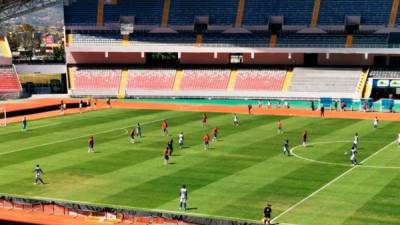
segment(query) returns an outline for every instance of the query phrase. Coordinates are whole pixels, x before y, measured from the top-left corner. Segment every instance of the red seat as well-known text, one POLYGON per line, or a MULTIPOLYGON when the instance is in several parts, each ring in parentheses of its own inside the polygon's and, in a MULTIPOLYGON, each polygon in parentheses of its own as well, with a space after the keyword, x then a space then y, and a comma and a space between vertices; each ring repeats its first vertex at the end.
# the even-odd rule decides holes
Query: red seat
POLYGON ((281 91, 283 86, 286 74, 286 71, 282 70, 239 70, 235 86, 235 90, 239 90, 266 91, 281 91))
POLYGON ((182 80, 181 89, 184 90, 226 90, 228 85, 231 70, 227 69, 199 69, 197 70, 184 70, 184 75, 182 80))
POLYGON ((139 69, 135 70, 128 70, 129 77, 128 82, 128 90, 172 90, 174 85, 175 77, 176 70, 166 69, 139 69))
POLYGON ((102 69, 98 70, 92 69, 86 69, 82 70, 78 69, 75 73, 75 86, 77 90, 118 90, 120 86, 121 76, 121 70, 107 69, 102 69))
POLYGON ((20 92, 21 88, 20 83, 18 79, 18 77, 16 73, 12 67, 9 67, 5 68, 0 68, 0 92, 3 93, 11 93, 20 92))

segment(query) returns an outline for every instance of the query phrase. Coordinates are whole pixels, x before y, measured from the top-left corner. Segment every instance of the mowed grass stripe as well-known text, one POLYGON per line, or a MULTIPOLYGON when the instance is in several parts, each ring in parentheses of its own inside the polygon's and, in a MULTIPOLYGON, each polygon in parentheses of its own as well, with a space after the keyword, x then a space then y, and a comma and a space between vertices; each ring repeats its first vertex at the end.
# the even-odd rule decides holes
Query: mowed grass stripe
MULTIPOLYGON (((114 140, 116 136, 120 136, 124 135, 128 136, 124 128, 113 128, 108 130, 106 129, 101 129, 95 133, 85 133, 87 134, 79 133, 83 135, 67 138, 59 138, 55 141, 48 143, 45 142, 38 146, 28 146, 24 148, 20 149, 13 150, 9 152, 3 154, 0 158, 0 168, 6 166, 27 160, 38 159, 43 157, 47 157, 54 154, 59 154, 65 152, 72 151, 76 149, 86 149, 87 144, 87 140, 90 135, 97 134, 93 136, 95 136, 96 146, 100 146, 104 143, 114 140)), ((185 121, 185 118, 187 118, 189 122, 194 116, 190 114, 186 114, 186 116, 180 116, 179 118, 175 118, 169 119, 172 121, 185 121)), ((149 123, 161 123, 161 121, 157 120, 155 121, 149 121, 149 123)), ((127 123, 125 127, 130 127, 127 123)))
MULTIPOLYGON (((159 182, 173 182, 180 179, 182 183, 184 181, 191 184, 191 180, 185 181, 185 179, 194 179, 192 184, 190 186, 193 191, 195 188, 195 180, 199 180, 201 175, 205 175, 197 169, 209 169, 206 167, 226 166, 226 164, 218 162, 232 162, 236 160, 236 157, 220 156, 218 154, 219 148, 217 145, 220 143, 212 143, 213 149, 208 152, 203 151, 201 142, 202 132, 198 136, 199 138, 197 150, 196 150, 196 146, 191 146, 192 151, 196 151, 198 153, 187 155, 182 153, 182 157, 173 158, 173 162, 183 166, 177 167, 178 171, 174 171, 175 165, 171 166, 168 170, 173 170, 174 172, 165 176, 155 176, 154 179, 134 187, 123 190, 119 193, 110 196, 100 202, 114 201, 118 199, 124 199, 122 204, 134 204, 140 207, 144 207, 141 203, 150 208, 154 208, 168 200, 176 198, 176 191, 163 191, 166 197, 164 199, 159 196, 154 201, 154 205, 150 205, 148 199, 144 199, 153 196, 142 195, 140 190, 152 187, 156 188, 160 187, 159 182), (196 161, 196 157, 200 156, 208 154, 208 157, 205 158, 198 163, 194 164, 193 161, 196 161), (198 176, 191 178, 186 173, 196 173, 198 176), (126 198, 127 194, 132 198, 126 198)), ((254 117, 253 119, 242 124, 240 128, 240 132, 235 131, 236 128, 224 131, 223 139, 244 140, 248 137, 243 135, 246 131, 260 127, 271 126, 275 125, 275 120, 272 120, 268 123, 264 122, 269 119, 265 117, 254 117)), ((213 173, 209 173, 201 179, 211 182, 214 179, 219 179, 223 174, 223 168, 228 174, 231 168, 226 168, 223 167, 213 173)), ((246 159, 241 160, 249 162, 233 169, 236 170, 255 163, 255 159, 246 159)), ((232 151, 240 151, 240 144, 232 151)), ((170 187, 176 189, 180 186, 179 185, 175 186, 170 187)), ((241 141, 242 145, 248 143, 241 141)), ((182 151, 187 151, 187 149, 182 151)))
MULTIPOLYGON (((117 134, 120 139, 116 140, 117 137, 112 134, 106 132, 96 136, 96 152, 102 154, 94 154, 95 156, 91 157, 87 157, 87 136, 77 139, 76 142, 64 142, 38 148, 30 149, 33 151, 16 152, 12 154, 12 157, 8 157, 10 154, 1 159, 11 164, 1 163, 0 166, 16 165, 16 162, 12 159, 21 160, 25 159, 31 161, 30 167, 41 161, 51 161, 51 156, 62 154, 61 157, 68 159, 71 155, 78 154, 80 158, 95 160, 96 156, 109 158, 113 153, 118 154, 120 153, 114 150, 119 150, 122 148, 113 149, 112 146, 120 146, 121 143, 126 145, 124 146, 132 146, 129 142, 128 134, 119 130, 117 134), (20 157, 24 154, 29 155, 35 154, 35 157, 20 157), (64 151, 56 151, 53 149, 61 149, 64 151), (51 154, 45 150, 55 152, 51 154), (32 159, 36 159, 33 162, 32 159)), ((147 123, 143 123, 143 129, 149 132, 159 132, 159 125, 160 121, 151 122, 147 123)), ((194 116, 188 114, 189 117, 181 116, 178 118, 182 123, 186 118, 189 123, 194 116)), ((76 163, 82 161, 79 159, 75 159, 76 161, 70 167, 76 167, 80 165, 76 163)), ((58 164, 53 162, 53 165, 48 165, 48 168, 53 168, 58 165, 66 165, 64 164, 58 164)), ((69 169, 63 167, 59 170, 69 169)), ((170 121, 176 121, 172 117, 170 121)), ((125 152, 129 152, 132 150, 128 150, 125 152)), ((98 166, 94 162, 93 165, 98 166)), ((86 172, 82 169, 82 173, 86 172)), ((59 160, 60 156, 57 157, 59 160)), ((89 163, 85 161, 84 163, 89 163)), ((102 164, 98 164, 104 166, 102 164)))
MULTIPOLYGON (((305 128, 316 126, 317 120, 305 120, 298 118, 295 120, 283 120, 285 133, 282 135, 277 135, 276 130, 276 124, 262 131, 267 139, 253 143, 251 134, 245 141, 251 144, 241 148, 241 154, 254 155, 266 160, 217 181, 191 193, 192 199, 196 199, 195 206, 197 202, 204 205, 209 204, 207 207, 203 207, 202 213, 222 215, 221 213, 229 211, 230 204, 238 200, 238 205, 242 204, 246 204, 245 199, 241 199, 242 195, 246 195, 259 186, 265 185, 265 182, 273 182, 270 180, 279 179, 279 172, 274 174, 270 171, 279 171, 285 174, 290 172, 291 165, 284 162, 291 161, 282 156, 282 143, 285 138, 294 139, 293 137, 300 137, 305 128), (257 185, 239 187, 235 187, 240 173, 244 177, 258 179, 257 185), (274 170, 270 166, 274 161, 278 163, 278 169, 274 170), (265 175, 252 177, 252 175, 257 174, 257 170, 261 171, 265 175), (260 177, 273 177, 269 179, 260 179, 260 177), (233 189, 226 190, 229 187, 233 189), (231 182, 233 186, 229 186, 231 182), (225 195, 229 192, 229 196, 225 195)), ((178 200, 177 198, 158 208, 171 208, 178 200)), ((248 211, 242 210, 244 216, 245 212, 249 216, 248 211)), ((261 199, 258 197, 265 205, 265 198, 261 199)), ((301 164, 297 165, 294 166, 301 166, 301 164)), ((224 216, 229 216, 229 213, 224 216)), ((263 207, 259 205, 256 207, 263 207)))
MULTIPOLYGON (((141 113, 134 111, 130 112, 125 110, 107 110, 109 111, 93 112, 94 115, 89 114, 69 116, 70 120, 67 121, 54 128, 44 131, 29 131, 29 127, 27 132, 22 132, 14 134, 14 138, 7 138, 1 142, 0 154, 15 151, 19 149, 29 148, 31 146, 39 146, 47 143, 68 141, 83 136, 78 134, 86 134, 88 135, 96 133, 103 133, 115 131, 131 125, 133 127, 135 120, 131 120, 136 118, 138 114, 146 115, 145 111, 141 113), (109 119, 105 119, 108 115, 114 115, 109 119), (75 122, 74 118, 75 118, 82 122, 75 122), (80 127, 80 123, 84 123, 84 127, 80 127), (115 115, 121 115, 119 119, 115 115), (86 117, 82 121, 80 117, 86 117), (133 117, 126 116, 131 114, 133 117), (103 122, 96 123, 101 120, 103 122)), ((147 121, 158 120, 164 115, 169 115, 162 111, 157 111, 157 113, 150 112, 150 116, 144 116, 141 118, 145 119, 148 118, 147 121)))
MULTIPOLYGON (((398 200, 398 192, 400 185, 400 175, 398 171, 390 171, 384 182, 385 186, 362 206, 342 223, 344 225, 362 224, 365 225, 395 225, 399 224, 400 218, 400 203, 398 200)), ((379 182, 382 178, 382 174, 375 174, 370 178, 375 182, 379 182)), ((368 179, 368 184, 363 185, 369 190, 370 183, 368 179)), ((379 183, 378 185, 380 186, 383 184, 379 183)))
MULTIPOLYGON (((216 170, 214 173, 220 172, 227 174, 223 176, 218 176, 212 175, 206 171, 201 170, 203 169, 201 168, 208 167, 203 165, 194 165, 191 169, 194 171, 189 171, 189 173, 195 173, 199 175, 195 177, 202 176, 201 179, 206 181, 198 185, 198 186, 207 188, 207 182, 217 182, 218 180, 235 173, 238 171, 245 169, 250 166, 254 165, 254 162, 250 162, 244 166, 239 170, 236 168, 234 168, 234 171, 230 171, 229 173, 225 172, 227 170, 226 167, 228 168, 236 166, 235 161, 229 161, 229 163, 224 163, 223 169, 216 170), (215 180, 207 180, 206 177, 213 177, 215 180)), ((186 170, 183 171, 179 171, 175 176, 174 174, 172 178, 168 177, 155 181, 160 182, 170 179, 174 182, 176 180, 180 180, 182 182, 187 180, 186 170)), ((246 142, 245 143, 255 140, 251 138, 252 132, 248 137, 245 132, 237 133, 238 138, 233 138, 240 143, 246 142)), ((265 129, 267 134, 271 133, 276 136, 276 120, 269 126, 269 129, 261 128, 263 130, 265 129), (270 130, 273 132, 268 132, 270 130)), ((259 143, 256 143, 254 150, 259 149, 261 150, 261 154, 257 153, 257 151, 253 151, 253 154, 260 155, 265 154, 265 150, 264 150, 259 146, 266 146, 259 143)), ((303 122, 301 118, 292 118, 289 120, 284 120, 289 126, 290 122, 288 121, 293 121, 293 124, 299 123, 303 122)), ((128 192, 126 191, 122 192, 122 194, 133 193, 129 195, 135 200, 135 193, 141 190, 137 190, 128 192)), ((241 144, 234 151, 242 152, 247 150, 248 144, 244 149, 241 144)), ((274 155, 281 154, 281 147, 277 148, 272 151, 274 155)), ((173 199, 176 199, 176 195, 175 192, 170 192, 166 191, 167 195, 172 195, 173 199)), ((192 187, 191 183, 191 192, 195 191, 198 187, 192 187)), ((171 208, 166 208, 172 210, 177 208, 172 207, 172 202, 175 200, 170 200, 171 203, 171 208)), ((204 209, 203 206, 202 210, 198 209, 202 214, 204 209)), ((115 196, 113 196, 112 199, 119 199, 115 196)), ((216 192, 219 190, 213 190, 209 192, 216 192)), ((163 206, 157 206, 157 208, 163 208, 163 206)), ((225 161, 221 160, 219 161, 222 163, 225 161)), ((155 184, 153 185, 156 187, 159 185, 155 184)), ((188 184, 193 182, 187 181, 188 184)), ((174 188, 178 189, 179 185, 174 188)), ((262 160, 263 158, 261 155, 260 159, 262 160)), ((258 128, 255 128, 256 133, 258 128)), ((281 143, 280 139, 278 143, 281 143)), ((220 204, 224 204, 221 201, 220 204)), ((244 160, 240 160, 241 162, 244 160)), ((304 121, 307 122, 307 120, 304 121)))
MULTIPOLYGON (((350 146, 355 130, 363 130, 360 134, 362 143, 365 138, 376 138, 377 145, 381 145, 397 126, 383 123, 380 136, 372 132, 364 133, 371 125, 371 121, 285 117, 239 115, 241 124, 237 129, 232 126, 232 114, 209 113, 209 127, 201 128, 201 113, 175 112, 161 112, 146 116, 146 111, 138 111, 140 116, 112 119, 115 123, 87 126, 82 130, 92 132, 128 125, 144 121, 140 118, 150 118, 161 119, 170 115, 177 119, 169 120, 170 133, 176 141, 177 134, 181 131, 185 132, 187 148, 180 150, 175 149, 176 156, 172 158, 173 165, 162 166, 162 149, 169 137, 161 137, 160 122, 144 126, 144 136, 143 143, 131 145, 125 130, 120 130, 96 136, 98 154, 88 155, 86 151, 86 137, 68 145, 56 144, 58 153, 45 155, 29 160, 16 161, 1 168, 0 176, 12 178, 0 180, 0 192, 15 193, 39 197, 54 198, 121 206, 177 211, 178 204, 177 193, 183 183, 188 184, 190 193, 189 206, 197 208, 188 212, 217 216, 239 217, 245 219, 260 220, 262 208, 267 201, 273 203, 274 215, 311 193, 342 172, 343 168, 329 165, 321 165, 282 155, 282 143, 285 138, 289 138, 291 147, 301 143, 302 132, 307 129, 310 135, 310 142, 344 139, 348 138, 350 146), (44 178, 50 181, 49 185, 32 187, 32 167, 38 160, 47 173, 44 178), (211 143, 212 151, 204 152, 202 144, 202 136, 206 133, 210 133, 213 126, 219 126, 221 133, 220 142, 211 143), (281 136, 276 133, 276 123, 279 118, 283 119, 285 133, 281 136), (180 117, 185 117, 188 122, 182 122, 180 117), (63 148, 72 148, 64 152, 63 148)), ((50 132, 46 134, 24 139, 28 143, 47 142, 47 137, 57 140, 60 134, 50 132)), ((340 160, 345 143, 326 150, 331 153, 341 152, 340 160)), ((71 136, 77 133, 77 129, 69 127, 61 135, 71 136)), ((90 120, 96 113, 89 113, 75 118, 90 120)), ((359 197, 365 202, 371 201, 370 195, 364 195, 361 191, 359 197)), ((374 187, 374 196, 382 192, 384 187, 374 187)), ((304 151, 317 152, 317 148, 308 148, 304 151)), ((368 151, 374 152, 374 146, 367 145, 368 151)), ((335 196, 332 192, 329 201, 335 201, 335 196)), ((35 131, 45 132, 45 126, 35 131)), ((390 157, 391 166, 397 162, 390 157)), ((384 158, 377 163, 388 162, 384 158)), ((370 184, 366 178, 362 184, 370 184)), ((107 120, 108 111, 102 119, 107 120)), ((28 157, 27 155, 14 153, 19 156, 28 157)), ((39 124, 46 126, 46 120, 39 124)), ((379 181, 373 186, 380 186, 379 181)), ((282 221, 293 223, 297 221, 282 221)), ((354 213, 358 213, 358 207, 354 213)))
MULTIPOLYGON (((161 153, 162 148, 168 139, 167 137, 160 137, 161 133, 159 124, 154 123, 150 124, 152 132, 150 130, 146 125, 143 129, 147 132, 143 135, 148 135, 152 133, 157 134, 159 140, 164 138, 163 145, 157 147, 157 153, 153 156, 158 159, 161 158, 161 153)), ((198 128, 202 129, 198 121, 199 114, 195 114, 190 114, 190 118, 186 122, 195 124, 199 124, 198 128)), ((129 150, 125 152, 127 154, 122 154, 121 157, 113 157, 113 154, 109 154, 103 157, 107 159, 112 159, 118 162, 119 158, 128 156, 133 152, 129 150)), ((123 140, 114 141, 111 145, 120 146, 117 144, 126 144, 127 146, 131 146, 129 142, 126 133, 126 137, 122 137, 123 140)), ((184 116, 180 116, 169 120, 172 124, 178 122, 183 125, 186 125, 184 116)), ((86 151, 86 138, 82 144, 79 153, 74 153, 72 152, 67 154, 75 154, 84 155, 83 157, 87 157, 85 153, 86 151)), ((51 181, 57 183, 62 181, 65 176, 63 173, 59 176, 52 176, 59 179, 51 181)), ((12 184, 14 185, 6 184, 14 187, 21 183, 26 183, 22 181, 18 181, 12 184)), ((97 144, 95 148, 99 151, 102 151, 102 144, 97 144)), ((71 165, 71 167, 78 167, 81 165, 76 163, 71 165)), ((48 168, 53 168, 55 165, 42 165, 48 168)), ((69 168, 60 168, 61 171, 68 171, 69 168)), ((94 163, 95 169, 99 165, 105 166, 101 164, 94 163)), ((43 159, 44 161, 48 160, 49 156, 47 156, 43 159)), ((85 160, 84 164, 91 164, 91 161, 87 162, 85 160)), ((83 174, 88 171, 82 170, 81 173, 83 174)), ((100 139, 100 141, 104 142, 108 142, 108 141, 100 139)), ((65 159, 69 157, 68 155, 65 155, 65 159)), ((106 150, 109 146, 105 146, 106 150)), ((111 152, 115 152, 112 149, 111 152)), ((140 143, 138 146, 141 147, 140 143)), ((33 161, 31 164, 34 165, 33 161)), ((104 136, 100 138, 105 138, 104 136)), ((75 151, 74 149, 70 151, 75 151)), ((132 163, 135 161, 133 159, 132 163)), ((105 152, 108 153, 108 150, 105 152)), ((29 185, 28 187, 27 189, 29 189, 29 185)), ((26 178, 29 179, 31 178, 26 178)), ((30 167, 29 168, 30 171, 30 167)))
MULTIPOLYGON (((381 171, 361 166, 357 166, 349 169, 314 192, 294 205, 284 212, 277 216, 274 220, 279 219, 286 221, 296 221, 297 224, 310 224, 325 223, 329 221, 329 223, 334 225, 339 224, 347 217, 355 212, 357 208, 370 198, 385 185, 385 181, 389 178, 386 176, 382 176, 380 181, 375 186, 371 186, 369 191, 365 192, 362 191, 363 185, 360 184, 367 180, 371 183, 370 179, 371 173, 367 173, 363 176, 357 176, 361 171, 370 170, 372 173, 381 174, 381 171), (302 214, 307 210, 314 211, 317 207, 319 212, 305 218, 298 215, 302 214), (342 217, 333 217, 333 215, 339 211, 342 217), (343 213, 342 208, 337 207, 338 202, 347 212, 343 213), (361 198, 352 198, 354 194, 363 196, 361 198), (331 199, 333 194, 335 197, 335 201, 327 201, 327 199, 331 199), (325 205, 321 206, 320 203, 326 201, 325 205), (340 195, 340 191, 347 194, 343 195, 340 195), (332 216, 328 218, 327 213, 332 216), (354 192, 355 189, 359 192, 354 192), (337 211, 331 211, 335 209, 337 211)), ((396 142, 391 142, 368 157, 361 162, 361 165, 368 162, 368 160, 392 146, 396 142)))

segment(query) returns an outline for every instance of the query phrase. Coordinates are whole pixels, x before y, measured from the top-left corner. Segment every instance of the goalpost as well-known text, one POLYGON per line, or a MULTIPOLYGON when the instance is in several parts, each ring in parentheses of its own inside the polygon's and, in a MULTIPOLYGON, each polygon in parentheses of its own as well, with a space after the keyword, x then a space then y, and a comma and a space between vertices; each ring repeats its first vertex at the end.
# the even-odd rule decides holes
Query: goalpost
POLYGON ((7 124, 7 118, 6 109, 2 107, 0 107, 0 127, 5 127, 7 124))

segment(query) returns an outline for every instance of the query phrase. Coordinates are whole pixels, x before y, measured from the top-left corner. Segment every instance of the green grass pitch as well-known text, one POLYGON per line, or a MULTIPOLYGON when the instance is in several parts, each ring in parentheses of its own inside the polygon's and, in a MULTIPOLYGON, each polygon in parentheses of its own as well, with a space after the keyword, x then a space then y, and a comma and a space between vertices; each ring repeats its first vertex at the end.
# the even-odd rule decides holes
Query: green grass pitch
POLYGON ((233 127, 231 114, 208 113, 209 120, 207 129, 201 126, 201 112, 188 112, 113 109, 28 122, 28 132, 20 132, 20 124, 13 124, 0 129, 0 193, 39 198, 57 199, 109 206, 170 211, 214 217, 261 221, 263 208, 267 202, 272 204, 274 217, 281 223, 305 225, 353 225, 400 224, 400 149, 395 141, 400 128, 400 122, 382 121, 378 129, 372 128, 372 121, 362 120, 239 115, 240 127, 233 127), (168 120, 170 133, 175 140, 175 153, 168 166, 163 165, 162 151, 168 139, 161 134, 161 122, 164 118, 168 120), (361 166, 351 167, 348 155, 343 154, 349 150, 355 132, 359 132, 360 138, 358 160, 363 162, 361 166), (306 148, 296 147, 294 151, 295 156, 287 157, 281 152, 284 138, 289 138, 291 148, 301 144, 302 132, 308 129, 310 145, 306 148), (181 184, 187 184, 189 192, 189 212, 178 211, 178 193, 181 184), (213 126, 219 126, 220 141, 211 143, 209 152, 203 151, 202 138, 206 132, 210 133, 213 126), (144 137, 141 143, 130 144, 127 131, 138 122, 142 123, 144 137), (36 164, 40 164, 45 173, 43 177, 47 185, 33 185, 33 169, 36 164), (96 154, 87 154, 87 138, 94 134, 96 154), (177 149, 177 134, 182 131, 186 134, 185 149, 177 149), (277 120, 282 118, 284 134, 277 134, 277 120))

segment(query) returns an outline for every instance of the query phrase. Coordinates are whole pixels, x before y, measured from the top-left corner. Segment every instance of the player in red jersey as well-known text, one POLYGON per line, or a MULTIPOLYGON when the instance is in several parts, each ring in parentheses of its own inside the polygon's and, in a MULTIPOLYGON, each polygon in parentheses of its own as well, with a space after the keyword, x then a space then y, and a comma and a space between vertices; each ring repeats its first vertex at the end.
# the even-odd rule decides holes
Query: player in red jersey
POLYGON ((133 145, 135 142, 135 129, 132 129, 130 133, 130 140, 133 145))
POLYGON ((205 134, 203 138, 204 144, 204 150, 208 150, 209 148, 209 142, 210 138, 208 134, 205 134))
POLYGON ((283 125, 281 120, 279 120, 278 123, 278 132, 277 130, 278 134, 284 133, 283 132, 283 125))
POLYGON ((88 153, 94 153, 94 140, 93 136, 91 136, 88 141, 88 153))
POLYGON ((202 126, 203 128, 206 127, 208 118, 206 114, 204 113, 203 112, 202 121, 202 126))
POLYGON ((306 147, 308 134, 307 130, 305 130, 303 134, 303 142, 302 143, 303 147, 306 147))
POLYGON ((167 165, 168 165, 169 161, 169 151, 168 147, 165 147, 163 151, 164 160, 164 164, 167 165))
POLYGON ((168 125, 166 121, 167 120, 163 120, 162 124, 162 128, 163 136, 168 135, 168 125))
POLYGON ((216 141, 218 140, 218 132, 219 132, 217 127, 215 127, 215 129, 214 127, 212 131, 213 133, 213 139, 211 140, 216 141))

